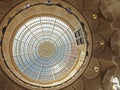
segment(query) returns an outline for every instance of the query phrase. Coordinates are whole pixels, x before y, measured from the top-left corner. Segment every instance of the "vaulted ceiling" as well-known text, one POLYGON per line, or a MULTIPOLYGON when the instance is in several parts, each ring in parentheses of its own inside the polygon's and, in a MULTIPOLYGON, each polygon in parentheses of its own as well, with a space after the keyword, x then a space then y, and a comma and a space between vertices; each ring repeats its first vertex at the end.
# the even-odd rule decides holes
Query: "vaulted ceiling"
MULTIPOLYGON (((79 10, 85 18, 87 21, 91 30, 93 37, 93 52, 91 60, 85 72, 73 83, 67 87, 62 89, 63 90, 112 90, 110 87, 109 89, 106 87, 109 87, 109 82, 105 81, 110 79, 106 78, 108 74, 111 76, 115 74, 116 72, 116 68, 119 68, 120 63, 119 59, 120 61, 120 0, 92 0, 94 1, 88 0, 61 0, 73 5, 73 6, 79 10)), ((8 77, 4 72, 0 66, 0 90, 26 90, 28 89, 24 88, 17 84, 8 77)), ((4 18, 8 13, 11 10, 20 3, 25 1, 23 0, 0 0, 0 23, 1 23, 4 18)), ((0 30, 0 40, 2 40, 2 30, 0 30)), ((0 61, 2 60, 1 57, 2 57, 0 53, 0 61)), ((3 26, 0 24, 1 29, 3 26)), ((119 74, 119 73, 120 72, 116 73, 119 74)), ((1 45, 0 47, 1 49, 1 45)))

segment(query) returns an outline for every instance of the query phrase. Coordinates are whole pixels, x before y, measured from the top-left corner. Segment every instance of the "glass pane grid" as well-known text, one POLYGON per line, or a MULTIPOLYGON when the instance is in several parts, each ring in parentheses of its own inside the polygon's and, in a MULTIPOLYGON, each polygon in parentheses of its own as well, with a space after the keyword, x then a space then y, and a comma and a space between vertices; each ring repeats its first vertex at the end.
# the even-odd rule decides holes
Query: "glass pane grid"
POLYGON ((15 62, 20 71, 25 75, 34 80, 36 80, 46 82, 53 81, 58 79, 68 72, 69 72, 71 68, 72 68, 76 61, 76 58, 78 54, 77 51, 77 47, 75 42, 76 40, 74 34, 68 25, 59 19, 51 17, 45 16, 40 17, 34 18, 28 21, 22 26, 21 26, 16 35, 13 43, 13 54, 15 62))

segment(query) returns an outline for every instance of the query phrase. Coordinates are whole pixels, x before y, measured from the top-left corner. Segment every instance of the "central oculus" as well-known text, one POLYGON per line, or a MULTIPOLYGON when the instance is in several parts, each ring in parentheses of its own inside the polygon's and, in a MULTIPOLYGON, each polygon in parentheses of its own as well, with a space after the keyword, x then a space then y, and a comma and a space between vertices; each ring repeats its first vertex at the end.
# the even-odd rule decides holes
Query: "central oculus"
POLYGON ((45 58, 48 58, 54 55, 55 51, 55 47, 54 44, 49 41, 46 41, 40 44, 38 49, 39 55, 45 58))

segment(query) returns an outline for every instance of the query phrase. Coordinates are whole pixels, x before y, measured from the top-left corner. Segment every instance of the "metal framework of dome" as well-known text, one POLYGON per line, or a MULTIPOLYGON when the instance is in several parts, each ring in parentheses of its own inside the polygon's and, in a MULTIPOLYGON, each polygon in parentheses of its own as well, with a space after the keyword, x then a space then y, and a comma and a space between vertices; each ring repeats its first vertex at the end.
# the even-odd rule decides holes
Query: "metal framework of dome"
POLYGON ((24 2, 13 8, 9 13, 4 19, 2 23, 3 27, 2 30, 3 35, 2 40, 2 49, 1 47, 2 55, 2 60, 1 65, 3 69, 10 78, 20 85, 29 89, 42 90, 43 90, 44 87, 46 90, 54 90, 63 88, 69 85, 79 78, 80 76, 86 68, 88 64, 91 57, 92 51, 92 38, 90 30, 88 25, 86 21, 79 11, 77 10, 71 5, 61 0, 54 0, 45 2, 41 0, 35 1, 29 1, 29 0, 24 2))
POLYGON ((42 16, 44 17, 40 17, 34 18, 25 23, 18 31, 14 39, 13 46, 13 54, 15 62, 17 66, 20 70, 22 72, 26 75, 33 79, 47 82, 48 81, 52 81, 57 79, 63 76, 68 72, 75 63, 78 55, 77 50, 77 45, 75 39, 74 33, 72 32, 71 28, 62 21, 54 17, 42 16))

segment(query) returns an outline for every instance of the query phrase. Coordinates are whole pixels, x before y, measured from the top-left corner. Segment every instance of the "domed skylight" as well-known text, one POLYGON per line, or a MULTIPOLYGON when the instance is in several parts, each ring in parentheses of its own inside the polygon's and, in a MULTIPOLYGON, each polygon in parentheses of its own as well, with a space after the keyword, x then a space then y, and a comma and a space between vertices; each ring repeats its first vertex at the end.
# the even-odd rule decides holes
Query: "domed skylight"
POLYGON ((15 63, 18 68, 23 74, 31 79, 44 82, 49 82, 63 78, 66 74, 70 72, 71 68, 72 69, 76 62, 76 58, 78 57, 77 48, 78 50, 74 33, 68 25, 59 19, 54 17, 44 16, 40 16, 42 17, 37 17, 32 19, 28 21, 23 25, 21 26, 16 35, 14 38, 13 45, 13 55, 15 63))

